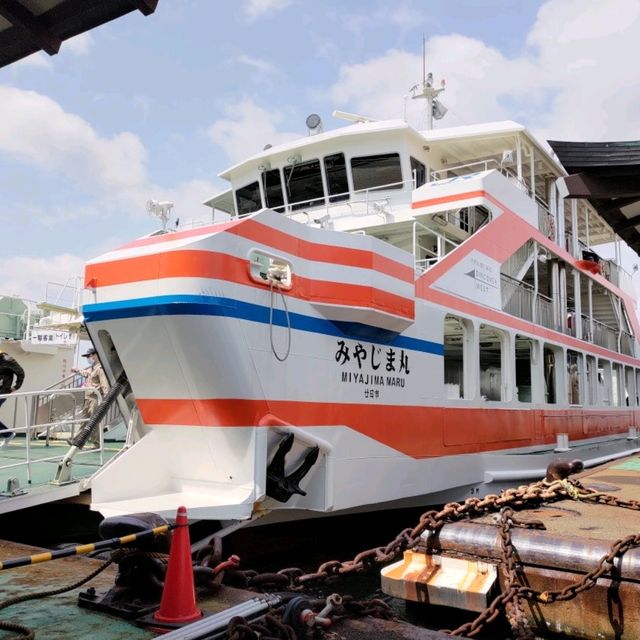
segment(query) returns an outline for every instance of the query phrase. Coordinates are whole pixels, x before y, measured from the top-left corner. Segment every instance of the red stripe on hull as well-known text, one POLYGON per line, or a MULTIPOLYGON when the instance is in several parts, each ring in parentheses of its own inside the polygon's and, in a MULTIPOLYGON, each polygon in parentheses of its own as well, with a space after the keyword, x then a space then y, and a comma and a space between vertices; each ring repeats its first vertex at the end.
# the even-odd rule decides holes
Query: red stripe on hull
POLYGON ((627 409, 612 410, 584 409, 524 409, 424 407, 322 403, 228 399, 190 400, 168 399, 138 399, 138 405, 145 423, 151 425, 218 426, 226 427, 259 425, 266 415, 271 414, 283 422, 298 426, 346 426, 380 443, 415 459, 448 455, 516 448, 555 442, 557 433, 567 433, 572 440, 626 433, 630 425, 634 424, 634 411, 627 409))
POLYGON ((167 233, 159 236, 147 237, 138 239, 117 248, 117 250, 121 250, 164 243, 193 237, 202 236, 209 234, 215 234, 230 228, 242 222, 241 220, 231 220, 211 225, 199 227, 192 229, 183 231, 167 233))
MULTIPOLYGON (((182 250, 87 265, 85 273, 85 285, 95 288, 168 278, 203 278, 223 280, 266 290, 266 285, 255 282, 249 275, 249 265, 247 260, 215 252, 192 250, 182 250)), ((348 307, 366 307, 410 319, 414 319, 414 300, 365 285, 320 281, 294 275, 292 288, 284 294, 313 302, 332 304, 348 307)))
POLYGON ((412 268, 369 250, 359 249, 328 244, 322 244, 304 240, 253 220, 248 220, 230 230, 229 233, 266 245, 275 249, 313 261, 375 270, 405 282, 414 282, 414 272, 412 268))
POLYGON ((436 205, 449 203, 476 197, 486 197, 488 193, 484 190, 477 190, 468 192, 439 197, 431 198, 415 202, 411 204, 412 209, 417 209, 436 205))

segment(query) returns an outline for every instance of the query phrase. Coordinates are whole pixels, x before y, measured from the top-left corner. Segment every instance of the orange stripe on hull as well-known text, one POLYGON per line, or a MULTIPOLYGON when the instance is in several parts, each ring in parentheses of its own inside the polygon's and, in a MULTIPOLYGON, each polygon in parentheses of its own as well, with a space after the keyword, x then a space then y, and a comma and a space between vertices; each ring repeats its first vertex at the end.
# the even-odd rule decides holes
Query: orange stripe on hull
POLYGON ((414 270, 409 266, 368 250, 317 243, 303 240, 253 220, 248 219, 227 222, 182 232, 171 233, 156 237, 139 239, 119 248, 120 250, 162 243, 226 231, 257 243, 266 244, 271 248, 318 262, 370 269, 389 275, 405 282, 414 282, 414 270))
MULTIPOLYGON (((208 251, 188 250, 170 252, 88 265, 85 272, 85 286, 100 287, 128 284, 134 282, 181 277, 218 279, 264 289, 266 285, 257 283, 250 278, 248 261, 228 255, 208 251)), ((313 302, 343 305, 349 307, 367 307, 410 319, 414 318, 414 300, 365 285, 320 281, 294 276, 292 289, 283 293, 313 302)))
POLYGON ((226 399, 190 400, 166 399, 162 400, 140 399, 138 403, 144 422, 149 425, 172 425, 224 427, 247 426, 265 424, 264 417, 270 415, 285 423, 298 426, 346 426, 395 450, 416 459, 446 455, 481 452, 554 443, 558 433, 566 433, 574 440, 623 433, 635 422, 633 410, 561 409, 524 409, 425 407, 412 407, 387 405, 226 399))
POLYGON ((454 202, 475 197, 486 197, 488 193, 484 190, 477 190, 468 192, 432 198, 419 201, 412 203, 411 208, 415 209, 442 204, 454 202))
POLYGON ((159 236, 140 238, 124 245, 117 248, 117 250, 121 250, 164 243, 194 237, 218 233, 239 224, 242 220, 233 220, 183 231, 167 233, 159 236))
POLYGON ((275 249, 313 261, 376 270, 406 282, 414 282, 414 272, 411 267, 400 263, 374 252, 366 250, 312 242, 295 237, 276 229, 253 220, 246 220, 243 224, 230 229, 229 233, 266 245, 275 249))

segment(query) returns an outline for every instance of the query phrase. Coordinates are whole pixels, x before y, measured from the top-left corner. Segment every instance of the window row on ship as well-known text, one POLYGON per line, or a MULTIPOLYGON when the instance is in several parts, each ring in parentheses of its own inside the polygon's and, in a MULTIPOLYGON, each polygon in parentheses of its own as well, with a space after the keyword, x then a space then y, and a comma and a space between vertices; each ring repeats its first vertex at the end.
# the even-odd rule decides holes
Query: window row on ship
POLYGON ((280 168, 273 168, 267 163, 260 166, 260 178, 234 190, 237 215, 245 215, 267 207, 282 213, 287 208, 292 211, 341 201, 349 199, 351 193, 379 189, 391 190, 404 188, 403 174, 411 174, 411 188, 416 188, 426 182, 426 166, 414 157, 409 157, 408 166, 403 169, 402 165, 407 159, 398 153, 383 153, 346 158, 344 153, 335 153, 325 156, 302 161, 294 154, 290 163, 280 168))
POLYGON ((535 337, 508 331, 480 322, 449 314, 444 319, 444 386, 447 399, 524 404, 537 404, 606 407, 640 407, 640 366, 634 366, 609 358, 569 348, 535 337))

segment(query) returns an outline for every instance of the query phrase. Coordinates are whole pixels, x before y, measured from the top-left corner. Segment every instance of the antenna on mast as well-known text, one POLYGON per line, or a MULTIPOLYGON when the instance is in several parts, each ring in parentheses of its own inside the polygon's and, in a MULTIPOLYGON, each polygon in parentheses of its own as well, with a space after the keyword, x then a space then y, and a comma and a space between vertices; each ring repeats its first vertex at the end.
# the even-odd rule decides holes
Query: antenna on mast
POLYGON ((436 99, 439 94, 445 90, 445 80, 441 80, 441 85, 439 89, 433 88, 433 73, 426 73, 426 41, 423 33, 423 78, 421 87, 415 85, 410 89, 411 99, 425 99, 427 103, 426 109, 427 117, 427 130, 433 129, 433 119, 439 120, 446 114, 447 109, 440 101, 436 99))
POLYGON ((424 85, 426 81, 426 43, 424 33, 423 34, 422 50, 423 64, 423 78, 422 80, 424 85))

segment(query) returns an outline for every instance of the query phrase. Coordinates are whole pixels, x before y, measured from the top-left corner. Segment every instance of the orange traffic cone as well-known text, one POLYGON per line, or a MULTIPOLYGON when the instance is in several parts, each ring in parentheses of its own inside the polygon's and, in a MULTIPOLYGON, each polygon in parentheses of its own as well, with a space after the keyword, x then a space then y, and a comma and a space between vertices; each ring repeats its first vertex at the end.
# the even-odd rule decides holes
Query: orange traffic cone
POLYGON ((195 590, 186 507, 182 506, 178 508, 176 520, 176 527, 173 532, 167 571, 159 610, 154 614, 153 619, 161 623, 178 624, 188 623, 203 616, 202 612, 196 606, 195 590))

